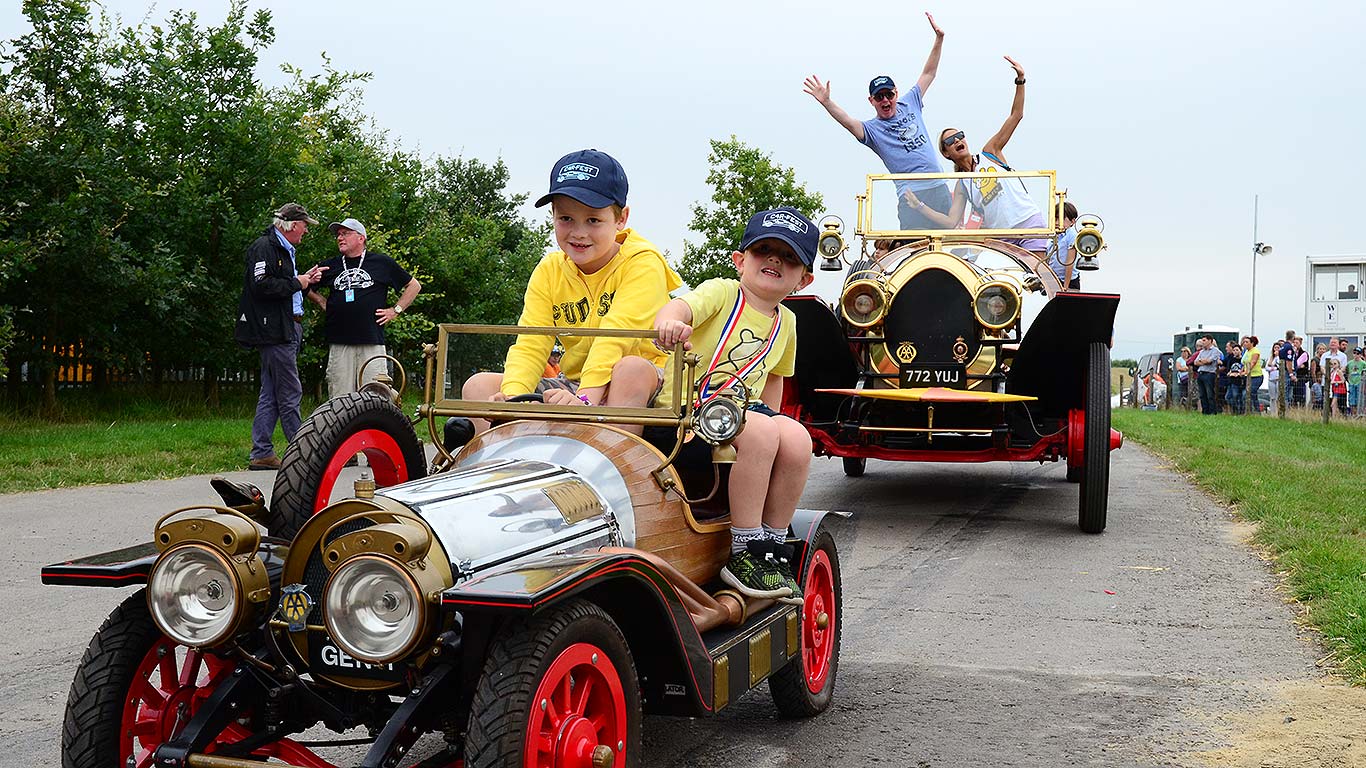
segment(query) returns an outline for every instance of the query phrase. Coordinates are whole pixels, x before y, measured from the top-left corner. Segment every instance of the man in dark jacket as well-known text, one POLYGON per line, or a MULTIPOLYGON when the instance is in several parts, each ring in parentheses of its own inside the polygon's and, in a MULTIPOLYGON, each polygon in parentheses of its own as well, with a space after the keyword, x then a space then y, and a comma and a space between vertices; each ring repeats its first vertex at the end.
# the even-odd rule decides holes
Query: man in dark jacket
POLYGON ((300 405, 302 390, 297 369, 297 354, 302 334, 303 294, 320 280, 326 268, 317 264, 302 275, 297 272, 295 250, 310 226, 318 224, 301 205, 289 202, 274 212, 272 225, 246 249, 244 282, 235 333, 238 343, 260 350, 261 386, 252 431, 253 444, 247 466, 253 470, 279 469, 281 463, 274 451, 272 438, 276 422, 280 422, 286 441, 292 441, 300 425, 300 405))

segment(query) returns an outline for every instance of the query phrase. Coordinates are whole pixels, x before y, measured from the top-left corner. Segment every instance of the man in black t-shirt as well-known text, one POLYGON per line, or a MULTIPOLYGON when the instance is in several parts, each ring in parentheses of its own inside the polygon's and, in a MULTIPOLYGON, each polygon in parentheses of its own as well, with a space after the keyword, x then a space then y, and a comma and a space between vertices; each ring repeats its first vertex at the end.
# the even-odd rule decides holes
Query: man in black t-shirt
MULTIPOLYGON (((325 337, 329 345, 327 373, 330 397, 357 390, 358 369, 370 358, 387 354, 383 327, 409 307, 421 289, 421 284, 390 257, 366 249, 367 235, 365 227, 353 217, 328 225, 336 236, 339 253, 323 263, 327 276, 317 287, 329 289, 325 301, 315 290, 308 297, 326 310, 325 337), (402 292, 393 306, 388 306, 389 288, 402 292)), ((387 368, 383 360, 366 365, 365 381, 372 380, 387 368)))

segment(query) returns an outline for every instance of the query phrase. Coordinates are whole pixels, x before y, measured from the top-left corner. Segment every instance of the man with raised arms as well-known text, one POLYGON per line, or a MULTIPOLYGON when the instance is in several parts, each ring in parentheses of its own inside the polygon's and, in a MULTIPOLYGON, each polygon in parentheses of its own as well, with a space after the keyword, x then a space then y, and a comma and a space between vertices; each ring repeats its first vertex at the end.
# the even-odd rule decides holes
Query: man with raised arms
MULTIPOLYGON (((937 75, 944 33, 935 23, 931 14, 925 14, 936 37, 920 76, 908 92, 901 95, 891 77, 880 74, 870 82, 868 99, 875 111, 875 118, 859 122, 831 99, 831 84, 814 75, 805 79, 804 90, 819 102, 833 118, 858 140, 877 154, 889 173, 940 173, 941 169, 936 143, 925 127, 922 99, 937 75)), ((944 214, 950 210, 952 200, 949 188, 943 180, 911 181, 896 181, 898 193, 898 220, 902 230, 943 228, 941 224, 923 214, 926 206, 944 214)))

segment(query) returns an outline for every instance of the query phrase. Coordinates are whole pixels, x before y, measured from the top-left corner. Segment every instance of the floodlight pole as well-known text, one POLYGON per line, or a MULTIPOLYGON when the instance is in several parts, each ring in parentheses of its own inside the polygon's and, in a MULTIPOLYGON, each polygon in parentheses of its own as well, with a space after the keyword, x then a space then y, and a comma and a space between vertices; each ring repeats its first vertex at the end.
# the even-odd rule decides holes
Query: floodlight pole
POLYGON ((1252 252, 1252 281, 1251 314, 1248 335, 1255 335, 1256 273, 1257 257, 1263 255, 1269 255, 1273 250, 1271 246, 1258 240, 1258 196, 1254 195, 1253 245, 1252 252))
POLYGON ((1257 238, 1258 233, 1257 229, 1258 215, 1258 195, 1254 195, 1254 213, 1252 268, 1251 317, 1250 315, 1249 335, 1255 335, 1255 314, 1256 292, 1256 262, 1261 246, 1257 238))

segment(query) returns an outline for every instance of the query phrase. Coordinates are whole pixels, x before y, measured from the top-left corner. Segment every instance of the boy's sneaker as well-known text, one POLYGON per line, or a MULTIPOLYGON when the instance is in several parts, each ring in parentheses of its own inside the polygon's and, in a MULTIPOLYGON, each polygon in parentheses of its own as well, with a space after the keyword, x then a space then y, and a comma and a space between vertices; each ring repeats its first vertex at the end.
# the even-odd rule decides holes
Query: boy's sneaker
POLYGON ((779 602, 795 605, 801 605, 804 599, 802 590, 793 572, 793 560, 795 556, 795 548, 791 545, 785 543, 765 542, 770 549, 773 565, 791 591, 789 596, 777 598, 779 602))
POLYGON ((784 577, 776 567, 776 562, 756 553, 754 545, 762 542, 750 542, 745 550, 733 554, 719 576, 724 582, 748 597, 759 598, 780 598, 787 597, 792 593, 784 577))
POLYGON ((793 573, 790 559, 781 559, 777 564, 777 569, 792 593, 788 596, 778 598, 778 602, 795 605, 802 605, 804 600, 803 593, 799 584, 793 573))

